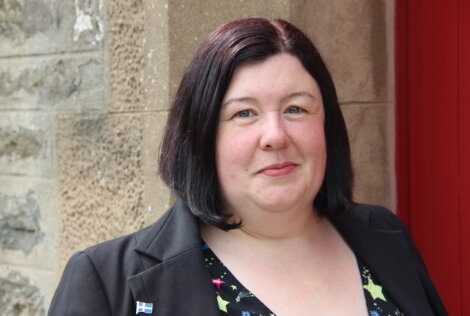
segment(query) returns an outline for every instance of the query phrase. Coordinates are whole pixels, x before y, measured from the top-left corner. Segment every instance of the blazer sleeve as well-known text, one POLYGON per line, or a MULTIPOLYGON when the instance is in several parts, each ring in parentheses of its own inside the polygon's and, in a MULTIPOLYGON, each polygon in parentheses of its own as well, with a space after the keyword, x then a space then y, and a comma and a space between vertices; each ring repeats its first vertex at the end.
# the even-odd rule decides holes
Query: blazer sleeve
POLYGON ((111 316, 109 303, 99 276, 91 260, 85 252, 78 252, 71 257, 64 270, 62 277, 54 295, 48 312, 48 316, 111 316))
POLYGON ((426 266, 422 257, 413 241, 411 236, 404 224, 400 222, 401 229, 405 234, 409 244, 411 252, 414 256, 416 268, 417 269, 422 283, 425 290, 428 301, 435 315, 442 316, 447 316, 448 314, 435 286, 434 285, 428 272, 426 266))

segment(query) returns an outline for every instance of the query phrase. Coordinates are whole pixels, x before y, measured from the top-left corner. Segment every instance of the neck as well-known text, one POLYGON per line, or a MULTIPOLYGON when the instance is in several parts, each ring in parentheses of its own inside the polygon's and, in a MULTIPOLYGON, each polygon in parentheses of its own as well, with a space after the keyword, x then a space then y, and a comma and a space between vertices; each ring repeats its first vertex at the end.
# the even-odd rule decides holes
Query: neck
POLYGON ((317 213, 313 208, 310 207, 303 210, 292 210, 280 212, 260 211, 247 214, 243 217, 243 224, 239 232, 253 238, 260 240, 270 240, 277 241, 293 239, 303 236, 307 236, 311 234, 317 229, 320 218, 317 213))
POLYGON ((239 244, 241 243, 261 246, 263 244, 278 247, 286 246, 289 247, 294 242, 305 242, 310 243, 317 238, 320 232, 322 219, 310 205, 309 207, 302 209, 294 209, 280 212, 280 211, 275 212, 267 210, 259 210, 248 212, 239 217, 244 221, 241 228, 226 232, 209 225, 202 226, 202 236, 207 243, 212 247, 211 243, 222 243, 239 244))

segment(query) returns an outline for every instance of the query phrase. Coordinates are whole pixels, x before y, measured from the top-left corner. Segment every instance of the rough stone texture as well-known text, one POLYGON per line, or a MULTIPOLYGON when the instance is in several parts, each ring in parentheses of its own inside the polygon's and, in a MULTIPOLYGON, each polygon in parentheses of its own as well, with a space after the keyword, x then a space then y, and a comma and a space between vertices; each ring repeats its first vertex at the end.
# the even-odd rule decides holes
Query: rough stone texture
POLYGON ((11 131, 5 130, 7 131, 0 130, 0 156, 22 159, 33 157, 38 155, 41 149, 41 143, 40 139, 44 136, 42 135, 37 135, 32 131, 21 127, 16 130, 11 131))
POLYGON ((44 299, 38 287, 32 284, 30 280, 19 273, 19 272, 13 271, 4 277, 0 276, 0 309, 3 316, 45 316, 44 299))
POLYGON ((386 135, 387 131, 387 104, 352 104, 342 107, 342 111, 345 117, 349 134, 352 154, 351 154, 355 176, 353 197, 357 202, 382 205, 391 208, 389 172, 387 148, 388 148, 386 135))
POLYGON ((322 0, 308 1, 292 1, 292 21, 305 31, 314 42, 325 60, 333 76, 336 85, 340 103, 364 101, 384 102, 388 100, 387 91, 387 55, 392 52, 387 47, 387 40, 386 23, 386 0, 344 0, 340 1, 322 0))
POLYGON ((56 174, 54 165, 57 154, 54 139, 55 119, 56 113, 65 112, 78 115, 82 113, 100 113, 105 111, 105 68, 103 56, 104 17, 103 0, 76 0, 70 1, 48 0, 0 0, 0 315, 45 315, 44 301, 48 304, 57 285, 58 264, 57 255, 57 241, 58 219, 56 174))
POLYGON ((0 115, 0 173, 7 174, 15 174, 44 176, 48 177, 53 175, 53 164, 51 154, 51 134, 52 130, 51 119, 48 115, 37 114, 33 113, 7 112, 0 115))
POLYGON ((70 1, 48 0, 27 1, 15 0, 2 0, 0 4, 0 56, 10 56, 53 53, 69 51, 87 50, 96 49, 101 47, 104 31, 102 5, 102 0, 78 0, 70 1))
POLYGON ((249 1, 243 0, 222 0, 193 1, 191 0, 169 1, 170 46, 170 78, 171 96, 174 96, 185 69, 201 41, 205 39, 209 33, 211 31, 223 23, 239 18, 251 16, 262 16, 268 18, 280 17, 289 20, 290 14, 290 1, 286 0, 253 0, 249 1))
POLYGON ((47 60, 41 59, 34 59, 0 63, 0 110, 33 110, 56 111, 88 111, 104 109, 104 67, 100 53, 89 56, 83 56, 72 58, 64 58, 47 60))
MULTIPOLYGON (((130 232, 142 227, 149 217, 149 211, 156 211, 145 205, 143 199, 144 191, 143 156, 149 148, 143 148, 143 144, 149 144, 150 140, 145 141, 145 130, 150 129, 161 130, 162 126, 152 125, 159 122, 157 115, 125 114, 105 116, 61 116, 58 122, 57 135, 57 142, 60 218, 60 239, 59 244, 61 264, 75 251, 95 243, 130 232)), ((159 143, 159 139, 154 139, 155 145, 159 143)), ((155 173, 146 176, 153 177, 155 173)), ((152 170, 149 166, 145 170, 152 170)), ((152 190, 158 190, 155 186, 152 190)))
POLYGON ((43 179, 35 177, 21 177, 0 175, 0 208, 5 215, 12 215, 17 214, 22 216, 27 221, 5 227, 9 230, 0 229, 0 235, 12 236, 19 237, 9 244, 12 245, 19 245, 17 243, 33 241, 37 238, 41 238, 41 242, 34 245, 29 251, 25 251, 20 248, 10 247, 0 247, 0 263, 10 264, 14 266, 26 266, 34 264, 34 268, 56 271, 57 265, 56 259, 57 213, 57 190, 56 181, 52 179, 43 179), (20 228, 25 225, 27 229, 23 232, 14 228, 20 228), (34 213, 37 211, 40 213, 40 216, 34 213), (28 227, 37 229, 27 230, 28 227))
POLYGON ((107 54, 109 62, 108 82, 109 92, 109 101, 108 108, 110 112, 133 111, 146 109, 147 105, 144 96, 144 87, 142 82, 144 75, 144 69, 146 62, 146 54, 151 52, 144 51, 144 33, 145 25, 143 0, 123 0, 119 1, 106 1, 107 28, 106 32, 107 50, 107 54))
POLYGON ((7 249, 15 249, 24 251, 25 253, 29 253, 33 247, 43 239, 43 234, 39 225, 40 213, 39 206, 36 198, 34 192, 29 191, 26 196, 13 196, 0 194, 0 247, 7 249))

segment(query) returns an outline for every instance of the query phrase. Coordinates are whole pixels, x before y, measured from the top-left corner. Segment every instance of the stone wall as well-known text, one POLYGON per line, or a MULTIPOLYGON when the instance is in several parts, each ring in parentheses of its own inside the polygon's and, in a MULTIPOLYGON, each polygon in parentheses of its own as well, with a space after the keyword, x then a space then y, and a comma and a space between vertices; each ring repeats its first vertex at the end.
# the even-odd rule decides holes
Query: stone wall
POLYGON ((39 0, 33 1, 5 0, 0 2, 0 310, 2 315, 44 315, 56 285, 59 268, 58 253, 58 221, 57 148, 55 133, 57 126, 57 116, 61 114, 79 115, 83 113, 106 112, 105 101, 105 74, 103 41, 104 23, 103 3, 99 1, 69 1, 39 0))
POLYGON ((282 17, 299 26, 314 40, 332 72, 350 133, 356 177, 355 198, 364 202, 392 205, 390 166, 389 122, 393 99, 390 68, 393 52, 391 6, 384 0, 200 0, 76 0, 72 1, 46 0, 5 0, 0 3, 0 309, 10 315, 44 315, 66 260, 74 252, 94 243, 133 231, 155 220, 171 201, 170 193, 156 177, 156 158, 168 108, 184 69, 200 41, 214 28, 225 21, 246 16, 282 17))

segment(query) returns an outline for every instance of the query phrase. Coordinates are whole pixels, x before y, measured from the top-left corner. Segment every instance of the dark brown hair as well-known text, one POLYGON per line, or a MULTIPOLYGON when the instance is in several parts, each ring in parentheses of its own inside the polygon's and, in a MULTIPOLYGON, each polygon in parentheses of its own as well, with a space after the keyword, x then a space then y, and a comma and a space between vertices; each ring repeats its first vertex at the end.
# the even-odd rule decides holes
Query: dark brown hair
POLYGON ((162 179, 188 206, 192 213, 203 221, 223 229, 234 229, 242 223, 229 223, 229 215, 222 213, 215 158, 215 140, 221 104, 236 68, 244 63, 262 61, 275 54, 288 53, 298 58, 302 64, 319 85, 323 100, 325 116, 325 132, 327 151, 327 162, 325 176, 321 188, 314 201, 314 205, 320 214, 333 218, 345 211, 347 202, 351 200, 352 175, 348 137, 343 117, 340 110, 333 81, 322 59, 313 44, 302 31, 286 21, 278 19, 270 21, 263 18, 246 18, 224 24, 210 34, 197 51, 193 59, 187 68, 170 111, 161 149, 159 168, 162 179))

